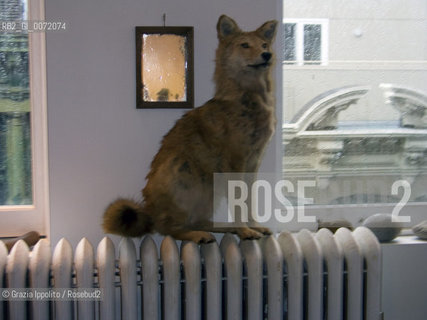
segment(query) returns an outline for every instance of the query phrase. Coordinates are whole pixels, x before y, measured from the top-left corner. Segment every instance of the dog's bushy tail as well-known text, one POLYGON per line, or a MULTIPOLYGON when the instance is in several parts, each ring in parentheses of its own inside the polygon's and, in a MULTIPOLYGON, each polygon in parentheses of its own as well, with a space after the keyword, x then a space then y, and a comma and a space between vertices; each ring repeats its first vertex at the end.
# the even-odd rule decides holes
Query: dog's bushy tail
POLYGON ((110 204, 105 211, 102 226, 105 232, 119 235, 127 237, 139 237, 145 234, 153 232, 153 223, 151 217, 144 212, 142 204, 130 199, 119 198, 110 204))

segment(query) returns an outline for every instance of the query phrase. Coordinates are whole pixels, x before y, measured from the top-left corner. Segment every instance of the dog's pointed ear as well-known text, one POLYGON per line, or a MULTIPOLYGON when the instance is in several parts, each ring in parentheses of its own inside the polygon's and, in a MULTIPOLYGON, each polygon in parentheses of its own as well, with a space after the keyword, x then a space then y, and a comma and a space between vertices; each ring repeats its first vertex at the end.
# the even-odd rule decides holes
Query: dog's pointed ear
POLYGON ((229 17, 225 15, 221 15, 218 21, 217 26, 218 37, 221 41, 231 35, 241 32, 241 31, 237 24, 234 20, 229 17))
POLYGON ((272 20, 265 23, 256 30, 256 31, 260 36, 266 40, 272 42, 276 34, 278 21, 274 20, 272 20))

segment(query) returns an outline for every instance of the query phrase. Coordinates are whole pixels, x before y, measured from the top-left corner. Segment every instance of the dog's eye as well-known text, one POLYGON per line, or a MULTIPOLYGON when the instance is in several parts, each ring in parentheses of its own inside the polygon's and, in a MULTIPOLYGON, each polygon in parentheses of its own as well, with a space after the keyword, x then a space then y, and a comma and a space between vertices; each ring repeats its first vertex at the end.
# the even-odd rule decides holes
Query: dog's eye
POLYGON ((268 47, 267 43, 263 43, 262 48, 266 49, 268 47))
POLYGON ((249 44, 245 42, 246 43, 242 43, 241 46, 242 47, 246 49, 247 48, 249 48, 249 44))

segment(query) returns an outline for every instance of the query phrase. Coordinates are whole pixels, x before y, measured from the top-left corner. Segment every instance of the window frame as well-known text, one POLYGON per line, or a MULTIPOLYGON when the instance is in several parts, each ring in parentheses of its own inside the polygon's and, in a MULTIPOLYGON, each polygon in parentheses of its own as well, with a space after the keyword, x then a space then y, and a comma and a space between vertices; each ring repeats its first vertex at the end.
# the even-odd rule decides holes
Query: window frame
MULTIPOLYGON (((324 66, 328 65, 329 55, 328 49, 329 47, 329 19, 305 19, 287 18, 283 18, 282 23, 283 27, 286 24, 296 24, 295 35, 295 52, 296 60, 287 62, 287 60, 282 59, 282 64, 288 66, 324 66), (321 25, 321 43, 320 47, 321 51, 320 56, 321 56, 319 64, 310 63, 306 63, 304 59, 304 25, 321 25)), ((282 44, 286 47, 286 42, 282 44)))
MULTIPOLYGON (((33 32, 28 34, 29 38, 29 45, 30 102, 31 108, 30 116, 31 122, 32 181, 33 205, 0 206, 0 217, 1 221, 0 230, 0 237, 8 237, 20 235, 29 231, 36 231, 43 235, 48 235, 49 231, 49 203, 48 180, 47 107, 46 51, 45 32, 33 32)), ((44 0, 28 0, 28 20, 41 21, 45 20, 45 15, 44 0)))

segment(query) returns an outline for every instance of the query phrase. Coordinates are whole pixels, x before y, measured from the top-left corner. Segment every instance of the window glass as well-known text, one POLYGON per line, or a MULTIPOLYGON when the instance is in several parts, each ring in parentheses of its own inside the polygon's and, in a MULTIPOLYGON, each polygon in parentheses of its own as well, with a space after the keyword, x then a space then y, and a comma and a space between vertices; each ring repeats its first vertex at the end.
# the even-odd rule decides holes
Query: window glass
MULTIPOLYGON (((8 31, 7 24, 0 33, 0 205, 27 205, 32 204, 32 172, 30 108, 28 34, 8 31)), ((13 23, 26 18, 26 3, 18 1, 1 1, 1 17, 2 23, 13 23)))
POLYGON ((309 19, 305 18, 301 19, 285 19, 283 21, 283 50, 282 54, 284 64, 291 64, 301 65, 310 64, 314 64, 318 65, 327 63, 328 45, 328 19, 309 19))
POLYGON ((304 60, 307 63, 319 64, 321 59, 321 26, 317 24, 306 24, 303 29, 304 31, 304 60))
MULTIPOLYGON (((307 190, 306 195, 313 199, 313 205, 390 204, 406 209, 411 208, 410 204, 427 202, 427 24, 427 2, 415 0, 399 0, 379 3, 361 0, 330 0, 321 2, 313 0, 283 0, 284 41, 283 62, 283 140, 284 148, 283 167, 284 177, 296 183, 305 180, 315 181, 315 187, 307 190), (290 59, 303 60, 296 65, 288 64, 290 59)), ((287 195, 297 203, 298 193, 287 195)))
POLYGON ((286 62, 289 61, 289 63, 295 63, 296 59, 296 24, 294 23, 285 23, 284 26, 284 59, 286 62))

